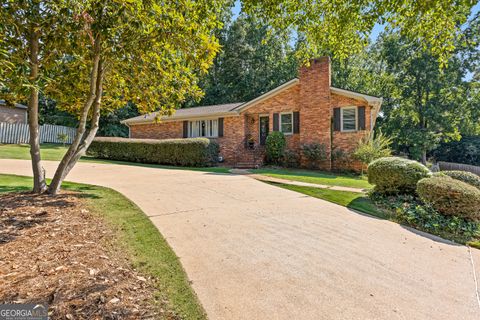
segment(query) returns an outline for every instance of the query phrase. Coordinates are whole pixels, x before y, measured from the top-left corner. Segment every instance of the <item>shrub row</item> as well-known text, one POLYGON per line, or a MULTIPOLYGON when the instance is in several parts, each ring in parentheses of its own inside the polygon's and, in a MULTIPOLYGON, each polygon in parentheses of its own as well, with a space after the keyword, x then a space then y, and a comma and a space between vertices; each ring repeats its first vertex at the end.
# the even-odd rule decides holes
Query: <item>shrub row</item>
POLYGON ((209 166, 215 164, 218 158, 219 148, 217 143, 205 138, 177 139, 160 140, 148 139, 110 138, 101 137, 94 139, 87 152, 88 155, 98 158, 123 161, 160 164, 182 166, 209 166))
POLYGON ((368 168, 368 172, 369 182, 376 185, 374 191, 378 194, 388 195, 396 194, 397 196, 406 195, 418 196, 421 201, 443 215, 460 217, 476 221, 480 221, 480 177, 467 172, 457 171, 446 171, 437 173, 432 176, 428 169, 418 162, 401 158, 391 157, 379 159, 371 163, 368 168))

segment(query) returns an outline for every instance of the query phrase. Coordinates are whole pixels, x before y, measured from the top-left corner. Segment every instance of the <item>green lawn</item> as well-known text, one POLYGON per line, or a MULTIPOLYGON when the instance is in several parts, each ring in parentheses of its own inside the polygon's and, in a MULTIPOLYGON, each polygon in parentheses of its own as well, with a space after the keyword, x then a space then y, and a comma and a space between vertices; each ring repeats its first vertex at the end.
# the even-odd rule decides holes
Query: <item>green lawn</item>
POLYGON ((299 186, 285 184, 269 183, 270 184, 275 185, 286 189, 294 191, 331 202, 365 213, 382 218, 389 218, 386 214, 372 203, 365 194, 355 192, 341 191, 311 187, 299 186))
MULTIPOLYGON (((134 267, 141 272, 156 279, 157 297, 167 299, 171 309, 183 319, 206 319, 206 315, 190 285, 189 281, 177 257, 163 237, 143 212, 136 205, 121 194, 111 189, 90 185, 65 182, 62 188, 81 193, 89 210, 104 219, 104 221, 116 231, 117 236, 116 243, 124 249, 134 267)), ((10 192, 31 190, 32 185, 32 179, 28 177, 0 174, 0 192, 10 192)))
POLYGON ((293 169, 277 169, 263 168, 261 169, 251 170, 252 173, 260 174, 271 177, 285 179, 295 181, 311 183, 324 185, 335 186, 353 187, 355 188, 368 189, 373 187, 368 182, 365 177, 345 174, 337 174, 318 171, 293 169))
MULTIPOLYGON (((29 145, 1 144, 0 147, 0 159, 30 159, 29 145)), ((59 144, 43 144, 41 147, 41 156, 43 160, 47 160, 60 161, 67 149, 67 148, 59 144)))
MULTIPOLYGON (((91 162, 111 164, 127 165, 165 169, 188 170, 221 173, 229 173, 229 168, 221 167, 182 167, 139 163, 98 159, 91 157, 82 157, 80 161, 85 162, 91 162)), ((0 145, 0 159, 17 159, 30 160, 29 145, 19 145, 9 144, 7 145, 0 145)), ((60 161, 68 148, 58 144, 41 144, 41 154, 42 160, 60 161)))

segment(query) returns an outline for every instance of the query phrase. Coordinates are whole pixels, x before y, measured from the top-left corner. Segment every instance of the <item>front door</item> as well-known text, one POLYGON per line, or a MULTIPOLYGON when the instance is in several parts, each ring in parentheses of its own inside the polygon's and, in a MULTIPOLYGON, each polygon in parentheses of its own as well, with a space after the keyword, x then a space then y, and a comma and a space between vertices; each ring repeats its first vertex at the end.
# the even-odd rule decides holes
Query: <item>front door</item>
POLYGON ((260 116, 259 119, 259 137, 260 143, 261 145, 265 145, 267 136, 268 136, 269 130, 269 117, 267 116, 260 116))

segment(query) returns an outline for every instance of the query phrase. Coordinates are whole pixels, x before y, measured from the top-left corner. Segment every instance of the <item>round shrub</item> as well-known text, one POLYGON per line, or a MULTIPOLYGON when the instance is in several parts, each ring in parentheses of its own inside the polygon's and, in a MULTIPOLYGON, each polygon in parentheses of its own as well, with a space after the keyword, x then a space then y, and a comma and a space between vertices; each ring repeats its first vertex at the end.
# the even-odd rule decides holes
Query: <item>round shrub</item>
POLYGON ((426 178, 420 180, 417 185, 417 192, 419 196, 424 202, 429 204, 436 210, 442 214, 466 218, 477 221, 480 220, 480 190, 464 182, 445 176, 437 176, 426 178))
POLYGON ((453 171, 443 171, 436 174, 434 175, 437 176, 447 176, 457 180, 459 180, 471 185, 480 189, 480 177, 475 174, 469 172, 456 170, 451 170, 453 171))
POLYGON ((266 143, 266 151, 267 161, 276 164, 280 164, 283 157, 286 145, 286 140, 284 135, 282 132, 274 131, 267 136, 266 143))
POLYGON ((412 193, 415 191, 417 182, 421 179, 430 176, 430 172, 428 168, 418 162, 398 157, 383 157, 371 162, 368 167, 368 182, 375 185, 375 191, 386 194, 393 193, 412 193))

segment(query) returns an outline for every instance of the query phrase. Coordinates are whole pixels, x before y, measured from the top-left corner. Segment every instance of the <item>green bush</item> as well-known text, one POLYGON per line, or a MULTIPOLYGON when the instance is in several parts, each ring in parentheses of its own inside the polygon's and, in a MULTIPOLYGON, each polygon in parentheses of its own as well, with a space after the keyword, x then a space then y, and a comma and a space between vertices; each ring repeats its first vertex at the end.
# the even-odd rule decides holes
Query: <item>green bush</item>
POLYGON ((311 168, 315 168, 318 167, 318 162, 327 159, 327 152, 326 147, 324 144, 316 143, 309 143, 311 144, 306 144, 302 145, 302 150, 303 154, 308 161, 311 168))
POLYGON ((123 161, 182 166, 207 166, 215 164, 218 158, 219 148, 217 143, 205 138, 177 139, 158 140, 150 139, 109 138, 103 137, 101 138, 95 138, 88 150, 87 154, 98 158, 123 161))
POLYGON ((446 215, 462 217, 477 221, 480 220, 480 190, 477 188, 459 180, 444 176, 433 176, 433 177, 421 179, 417 185, 417 193, 424 202, 429 204, 439 212, 446 215))
POLYGON ((473 221, 459 217, 453 216, 446 216, 438 212, 430 205, 424 203, 414 195, 406 195, 402 194, 396 195, 385 195, 374 192, 369 194, 370 199, 379 207, 386 210, 391 216, 392 220, 396 221, 403 224, 408 225, 420 230, 462 243, 470 241, 480 236, 480 226, 478 222, 473 221))
POLYGON ((358 145, 353 154, 354 159, 358 160, 364 164, 367 165, 375 160, 383 157, 387 157, 391 156, 391 151, 390 147, 392 140, 380 132, 372 138, 370 134, 366 135, 359 141, 358 145))
POLYGON ((462 181, 468 184, 478 188, 480 189, 480 177, 475 174, 469 172, 456 170, 451 170, 453 171, 444 171, 436 173, 435 176, 448 176, 454 179, 462 181))
POLYGON ((368 182, 375 185, 375 191, 386 194, 391 193, 415 193, 417 182, 421 179, 430 176, 430 172, 428 168, 418 162, 398 157, 385 157, 376 160, 369 164, 368 169, 368 182))
POLYGON ((287 150, 289 149, 285 150, 283 160, 283 166, 287 167, 288 168, 298 168, 300 165, 300 156, 298 152, 294 150, 287 150))
POLYGON ((266 143, 266 153, 267 161, 274 164, 281 164, 281 161, 284 155, 286 144, 286 140, 284 134, 278 131, 274 131, 267 136, 266 143))

